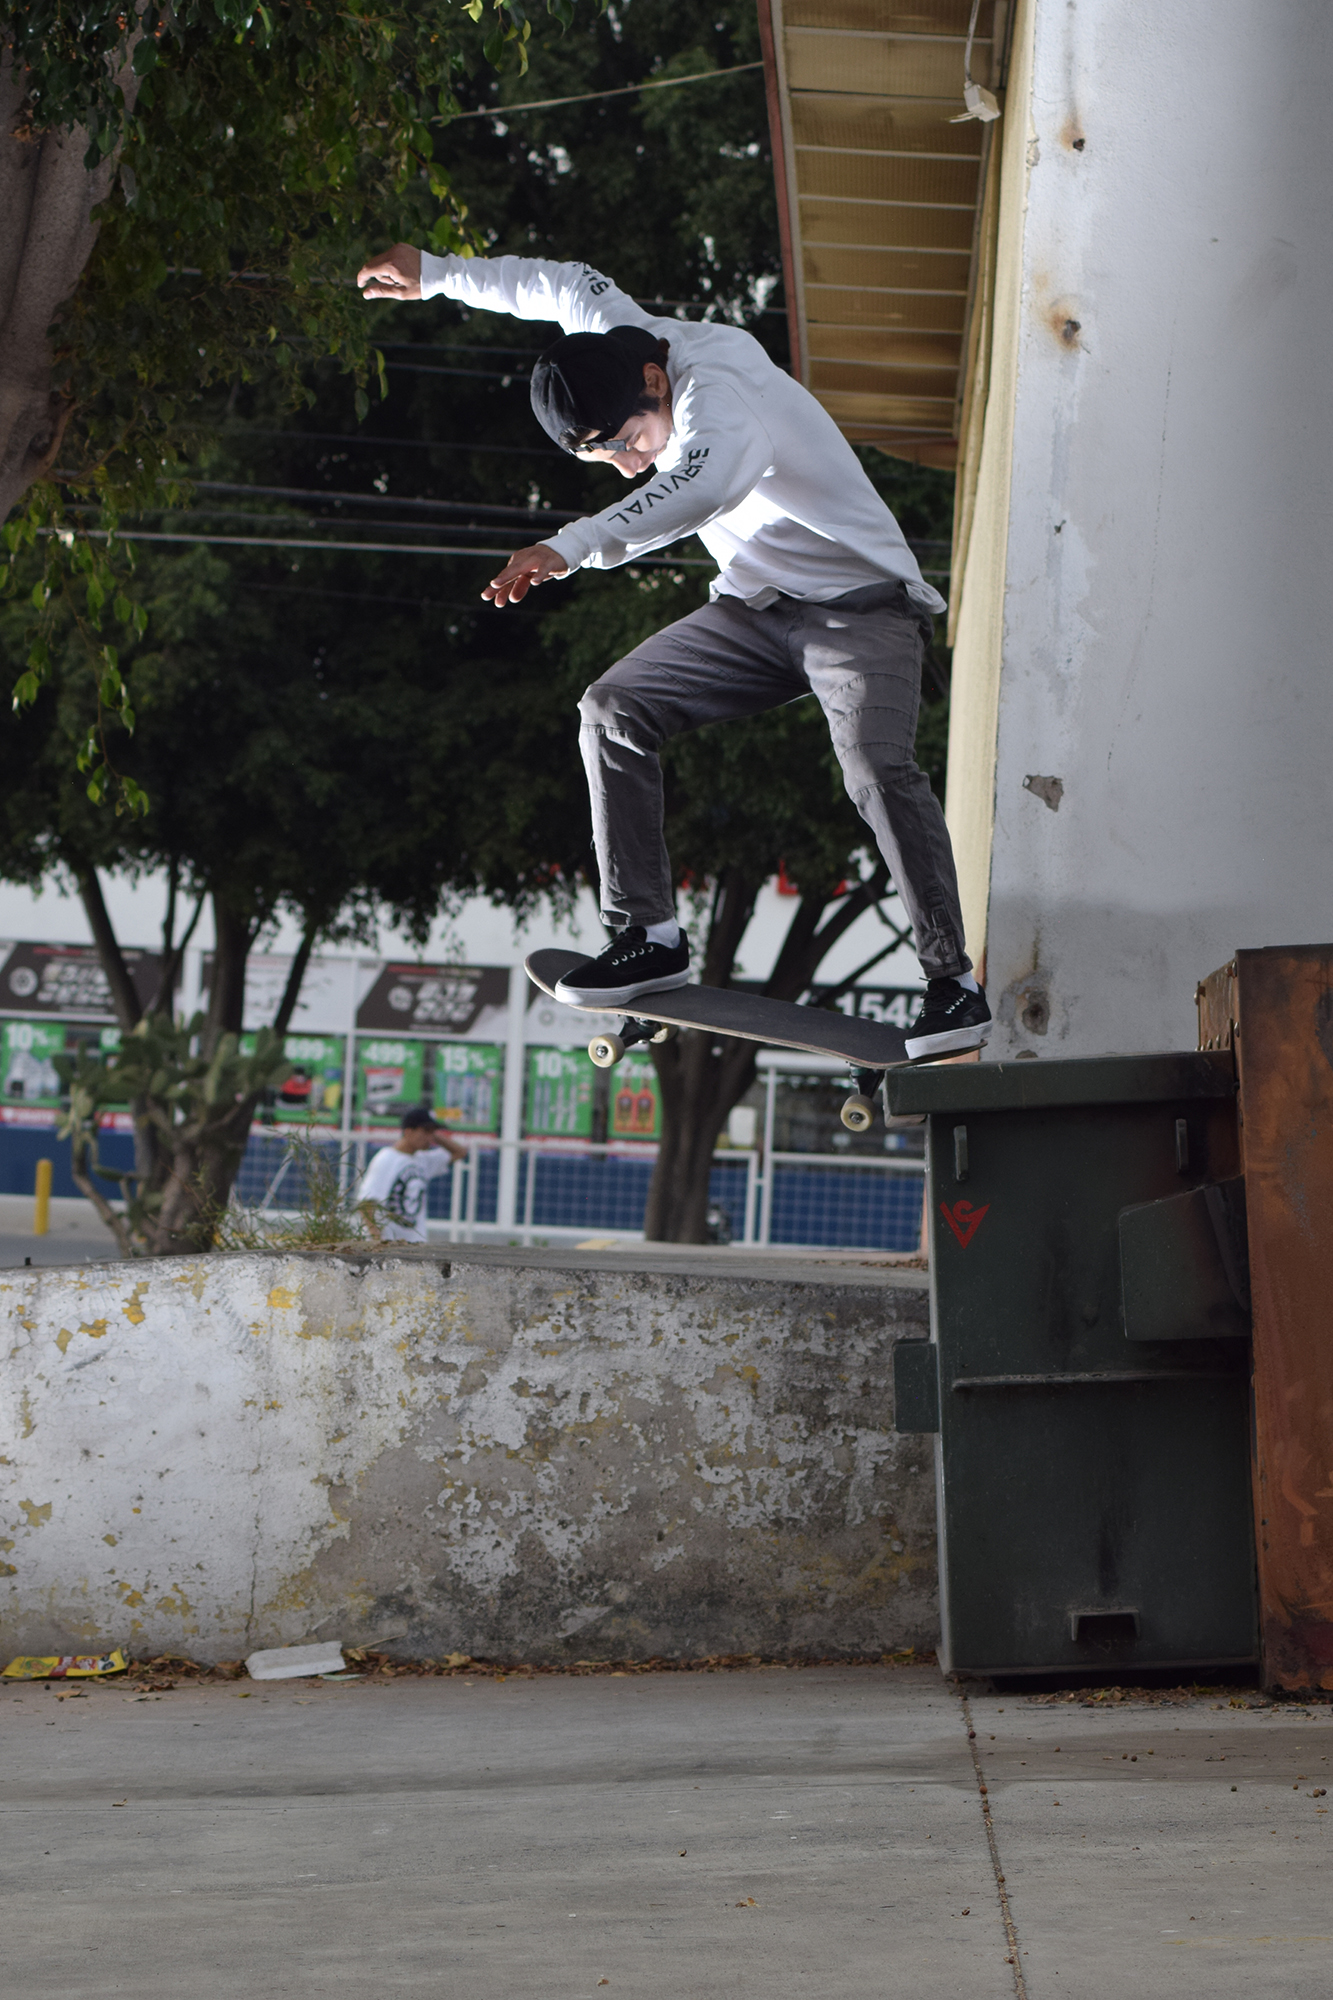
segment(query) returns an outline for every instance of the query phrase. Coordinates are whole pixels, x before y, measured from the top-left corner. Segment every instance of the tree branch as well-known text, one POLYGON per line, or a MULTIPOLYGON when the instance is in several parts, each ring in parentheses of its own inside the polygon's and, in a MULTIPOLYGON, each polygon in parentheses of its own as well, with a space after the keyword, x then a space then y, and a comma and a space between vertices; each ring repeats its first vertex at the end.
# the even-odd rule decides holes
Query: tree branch
POLYGON ((317 920, 310 918, 306 923, 301 942, 293 959, 286 984, 273 1024, 276 1034, 285 1035, 296 1007, 303 981, 320 927, 317 920))
POLYGON ((143 1009, 108 913, 96 867, 79 865, 73 868, 81 901, 87 917, 101 964, 110 987, 118 1021, 123 1033, 131 1033, 143 1016, 143 1009))
POLYGON ((130 1258, 134 1253, 132 1234, 127 1218, 113 1209, 86 1169, 85 1162, 88 1148, 86 1142, 75 1141, 71 1148, 71 1175, 76 1185, 93 1206, 103 1223, 111 1230, 123 1257, 130 1258))
POLYGON ((178 943, 173 946, 169 943, 174 926, 175 884, 173 880, 169 918, 164 924, 164 942, 166 946, 161 974, 151 1007, 148 1011, 152 1013, 173 1012, 174 994, 185 952, 195 931, 206 900, 206 891, 200 891, 189 921, 178 943))

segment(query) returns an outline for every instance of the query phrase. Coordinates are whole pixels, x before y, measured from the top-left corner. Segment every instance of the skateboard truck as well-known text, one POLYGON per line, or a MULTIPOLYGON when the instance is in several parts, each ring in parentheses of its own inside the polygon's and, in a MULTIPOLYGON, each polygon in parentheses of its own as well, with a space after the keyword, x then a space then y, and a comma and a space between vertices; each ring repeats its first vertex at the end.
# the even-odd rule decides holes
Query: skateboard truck
POLYGON ((860 1069, 854 1072, 856 1091, 844 1101, 840 1111, 840 1121, 851 1132, 863 1132, 869 1129, 874 1119, 874 1099, 883 1082, 885 1071, 860 1069))
POLYGON ((663 1043, 675 1037, 679 1031, 675 1025, 633 1017, 625 1017, 618 1032, 595 1036, 588 1044, 588 1055, 598 1068, 612 1068, 623 1056, 628 1048, 643 1043, 663 1043))

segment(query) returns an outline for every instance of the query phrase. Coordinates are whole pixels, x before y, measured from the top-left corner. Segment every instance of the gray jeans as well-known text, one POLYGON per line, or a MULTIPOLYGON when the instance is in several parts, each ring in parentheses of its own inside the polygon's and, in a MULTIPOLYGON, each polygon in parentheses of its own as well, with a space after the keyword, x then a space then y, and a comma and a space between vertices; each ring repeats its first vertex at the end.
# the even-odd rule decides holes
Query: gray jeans
POLYGON ((968 971, 952 848, 940 805, 913 758, 925 631, 900 584, 871 585, 822 604, 781 597, 761 611, 726 596, 665 628, 619 662, 588 689, 580 704, 581 747, 588 778, 604 920, 614 927, 665 921, 675 914, 672 873, 664 841, 660 746, 673 735, 714 722, 755 714, 812 694, 824 710, 848 795, 871 830, 910 918, 923 971, 931 978, 968 971))

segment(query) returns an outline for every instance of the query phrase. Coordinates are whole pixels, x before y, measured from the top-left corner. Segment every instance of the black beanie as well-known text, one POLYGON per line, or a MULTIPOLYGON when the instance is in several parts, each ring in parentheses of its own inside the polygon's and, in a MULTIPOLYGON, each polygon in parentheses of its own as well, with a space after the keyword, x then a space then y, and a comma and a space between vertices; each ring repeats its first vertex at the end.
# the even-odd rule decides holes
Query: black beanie
POLYGON ((533 410, 547 434, 570 452, 591 433, 594 438, 613 438, 644 395, 643 365, 661 361, 661 341, 643 327, 628 325, 614 328, 605 334, 577 333, 563 337, 541 355, 531 371, 531 399, 533 410))

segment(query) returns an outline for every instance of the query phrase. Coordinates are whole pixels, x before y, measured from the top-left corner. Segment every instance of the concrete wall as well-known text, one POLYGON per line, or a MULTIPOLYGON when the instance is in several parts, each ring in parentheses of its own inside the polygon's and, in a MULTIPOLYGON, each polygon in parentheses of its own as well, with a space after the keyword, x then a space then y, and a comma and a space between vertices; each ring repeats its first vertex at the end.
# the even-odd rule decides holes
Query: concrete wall
POLYGON ((466 1249, 450 1265, 430 1255, 370 1261, 245 1256, 2 1273, 0 1632, 10 1651, 66 1651, 119 1642, 142 1654, 170 1648, 208 1660, 304 1639, 390 1640, 401 1654, 464 1653, 534 1660, 744 1651, 822 1655, 932 1642, 937 1622, 930 1440, 892 1432, 892 1345, 927 1330, 922 1280, 855 1284, 469 1263, 466 1249))
MULTIPOLYGON (((1193 984, 1239 946, 1314 941, 1333 935, 1333 879, 1326 865, 1333 755, 1333 566, 1327 554, 1333 499, 1333 400, 1328 387, 1327 329, 1333 314, 1333 162, 1324 135, 1333 83, 1333 11, 1318 0, 1179 0, 1169 7, 1127 8, 1118 0, 1032 0, 1030 64, 1020 34, 1006 114, 1006 158, 1022 159, 1006 195, 1017 216, 1021 321, 1014 355, 991 376, 998 450, 1010 432, 1007 541, 998 567, 983 538, 961 582, 959 705, 987 687, 984 645, 996 613, 1004 618, 998 697, 972 721, 994 729, 993 829, 984 920, 989 990, 1002 1024, 989 1053, 1067 1054, 1193 1045, 1193 984), (1025 779, 1060 780, 1055 810, 1025 779)), ((970 775, 984 796, 987 773, 974 744, 970 775)))

